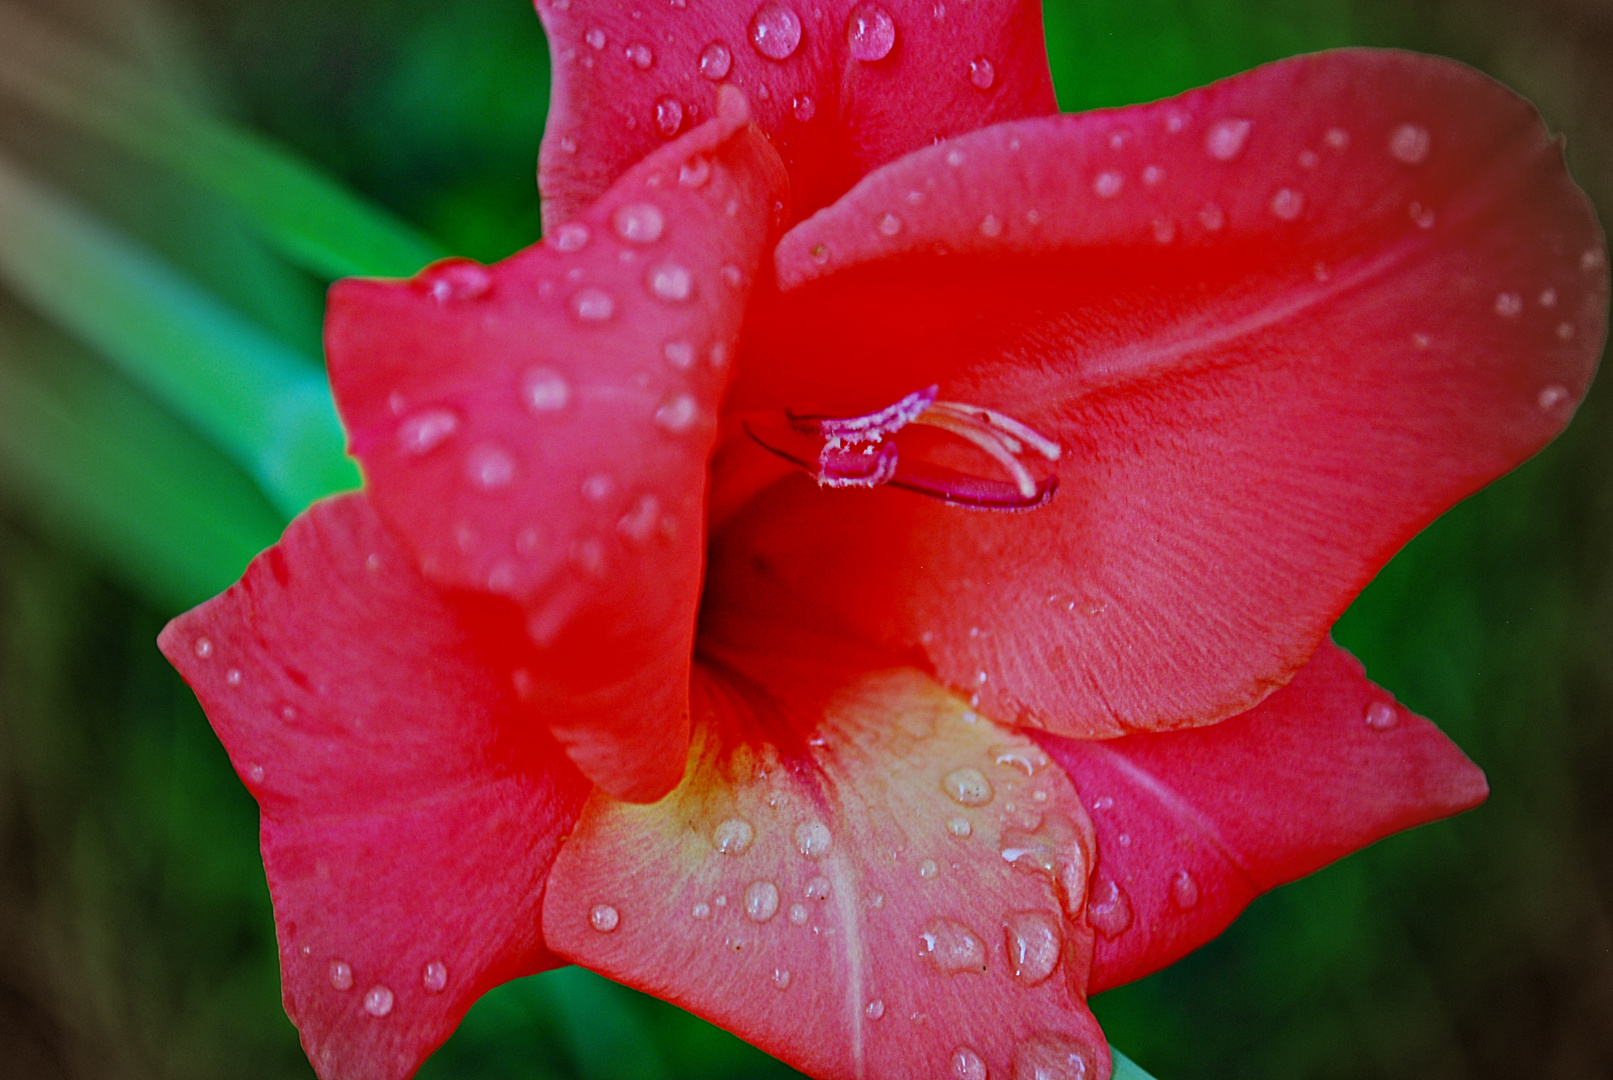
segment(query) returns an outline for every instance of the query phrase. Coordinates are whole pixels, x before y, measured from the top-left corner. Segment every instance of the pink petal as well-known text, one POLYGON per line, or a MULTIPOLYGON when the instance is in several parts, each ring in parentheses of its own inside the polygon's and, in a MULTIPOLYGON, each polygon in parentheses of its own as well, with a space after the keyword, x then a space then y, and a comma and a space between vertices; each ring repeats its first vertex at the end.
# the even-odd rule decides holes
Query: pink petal
POLYGON ((321 1078, 405 1078, 452 1031, 471 1004, 494 984, 555 965, 540 935, 540 900, 550 864, 588 788, 516 695, 509 672, 524 658, 517 620, 482 601, 451 599, 424 581, 360 494, 319 503, 292 524, 281 542, 254 561, 240 584, 168 625, 159 645, 196 691, 232 762, 262 807, 262 843, 280 947, 285 1005, 321 1078))
POLYGON ((719 85, 738 86, 789 166, 796 210, 804 214, 833 200, 870 169, 941 138, 1004 120, 1056 111, 1037 4, 1028 0, 924 0, 920 3, 775 0, 637 4, 541 0, 537 6, 551 43, 554 89, 539 163, 546 231, 580 212, 634 162, 673 135, 712 115, 719 85))
POLYGON ((1213 722, 1250 708, 1304 665, 1344 606, 1401 545, 1447 507, 1532 455, 1566 424, 1591 379, 1605 334, 1609 283, 1604 244, 1592 210, 1531 107, 1495 82, 1448 60, 1360 50, 1298 57, 1153 106, 1000 125, 914 154, 867 177, 850 195, 788 233, 776 252, 783 297, 752 317, 729 407, 856 416, 937 382, 941 398, 1000 410, 1062 443, 1057 494, 1046 507, 1021 514, 969 514, 894 491, 823 493, 800 481, 765 505, 770 535, 756 541, 789 580, 888 643, 922 645, 947 683, 972 690, 992 713, 1084 737, 1213 722))
POLYGON ((1088 913, 1099 932, 1091 993, 1124 983, 1168 965, 1221 932, 1257 894, 1298 878, 1390 834, 1476 806, 1488 794, 1483 774, 1434 725, 1396 704, 1388 693, 1368 682, 1357 660, 1329 641, 1289 684, 1248 713, 1213 726, 1189 731, 1143 734, 1107 741, 1079 741, 1044 734, 1038 740, 1069 774, 1091 812, 1099 841, 1094 893, 1109 905, 1088 913))
POLYGON ((528 700, 543 705, 555 733, 587 774, 621 797, 655 799, 678 780, 687 736, 687 684, 703 551, 703 488, 731 347, 768 232, 781 205, 782 170, 762 136, 744 123, 744 102, 729 96, 731 111, 639 163, 592 209, 536 246, 490 268, 454 261, 429 268, 412 282, 347 281, 332 290, 326 336, 332 384, 375 505, 434 582, 509 596, 526 611, 528 634, 544 648, 523 685, 528 700))

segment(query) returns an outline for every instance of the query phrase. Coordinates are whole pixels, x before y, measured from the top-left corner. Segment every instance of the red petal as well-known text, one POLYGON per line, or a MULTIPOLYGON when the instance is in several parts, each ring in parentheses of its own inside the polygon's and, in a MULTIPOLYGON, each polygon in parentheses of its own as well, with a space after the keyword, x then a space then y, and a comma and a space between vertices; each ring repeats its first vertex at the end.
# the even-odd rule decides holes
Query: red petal
POLYGON ((526 682, 526 697, 544 706, 556 733, 585 772, 620 797, 654 798, 677 782, 687 738, 687 683, 703 550, 703 487, 729 353, 783 184, 782 167, 760 134, 743 123, 743 103, 731 98, 736 114, 712 122, 640 163, 588 213, 537 246, 488 269, 461 260, 429 268, 412 282, 343 281, 332 290, 326 337, 332 383, 376 507, 438 583, 511 595, 527 610, 529 634, 547 648, 526 682))
POLYGON ((1086 736, 1211 722, 1248 709, 1305 663, 1349 600, 1409 537, 1449 506, 1534 453, 1566 424, 1592 376, 1605 333, 1608 281, 1604 246, 1592 210, 1530 106, 1486 77, 1448 61, 1390 52, 1346 51, 1288 60, 1154 106, 1001 125, 912 155, 866 178, 849 196, 788 234, 778 248, 779 279, 794 290, 751 323, 731 406, 856 415, 938 382, 942 398, 1001 410, 1062 443, 1058 493, 1047 507, 1024 514, 968 514, 896 492, 824 494, 801 485, 793 512, 774 506, 770 556, 799 584, 888 641, 923 644, 946 682, 975 688, 992 713, 1086 736))
POLYGON ((1091 828, 1068 780, 1031 741, 978 716, 919 672, 903 667, 869 673, 841 660, 845 645, 795 636, 761 660, 729 644, 750 636, 706 628, 697 675, 697 732, 689 773, 674 794, 649 807, 593 798, 555 865, 545 902, 545 935, 552 949, 566 957, 707 1017, 820 1080, 856 1077, 945 1076, 1006 1076, 1063 1039, 1082 1049, 1092 1080, 1108 1076, 1108 1057, 1084 996, 1091 936, 1081 921, 1091 828))
POLYGON ((833 200, 870 169, 937 139, 1000 121, 1056 111, 1038 4, 1029 0, 958 0, 879 5, 858 0, 798 4, 791 0, 639 4, 544 0, 537 5, 551 43, 554 89, 539 162, 546 230, 577 214, 634 162, 685 126, 713 114, 716 90, 723 83, 739 87, 790 166, 796 211, 806 213, 833 200), (782 60, 771 58, 790 43, 793 24, 796 45, 782 60), (751 44, 758 25, 764 43, 751 44))
POLYGON ((1077 741, 1044 734, 1038 740, 1067 771, 1091 811, 1098 838, 1098 858, 1089 916, 1099 931, 1091 987, 1093 993, 1142 977, 1173 962, 1221 932, 1256 895, 1302 876, 1387 835, 1473 807, 1488 794, 1483 774, 1431 723, 1411 713, 1366 679, 1360 663, 1329 640, 1291 682, 1245 715, 1197 730, 1136 735, 1109 741, 1077 741))
POLYGON ((588 787, 515 699, 509 673, 523 651, 517 626, 480 603, 452 601, 422 580, 359 494, 319 503, 293 523, 280 543, 255 560, 239 584, 167 626, 160 647, 195 690, 230 757, 262 808, 262 843, 280 945, 285 1005, 321 1078, 405 1078, 452 1031, 471 1004, 491 986, 556 963, 541 941, 539 904, 548 867, 588 787))

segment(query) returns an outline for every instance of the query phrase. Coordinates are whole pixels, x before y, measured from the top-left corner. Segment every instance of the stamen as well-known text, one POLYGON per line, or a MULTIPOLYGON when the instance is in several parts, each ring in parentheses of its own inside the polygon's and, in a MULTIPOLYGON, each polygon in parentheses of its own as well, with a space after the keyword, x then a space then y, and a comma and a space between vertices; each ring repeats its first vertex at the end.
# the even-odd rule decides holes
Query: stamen
POLYGON ((915 422, 949 431, 974 444, 994 459, 1010 474, 1022 496, 1032 498, 1036 493, 1036 484, 1030 473, 1014 454, 1020 445, 967 417, 961 418, 952 412, 937 408, 919 417, 915 422))
POLYGON ((1029 445, 1048 461, 1055 462, 1061 458, 1062 450, 1059 445, 1012 417, 989 409, 960 403, 937 401, 934 407, 935 411, 945 411, 982 420, 1001 434, 1011 435, 1029 445))
POLYGON ((893 434, 920 416, 935 403, 940 387, 933 385, 927 388, 910 393, 895 403, 876 412, 853 418, 836 418, 820 416, 800 415, 787 411, 786 415, 797 430, 832 440, 869 441, 893 434))

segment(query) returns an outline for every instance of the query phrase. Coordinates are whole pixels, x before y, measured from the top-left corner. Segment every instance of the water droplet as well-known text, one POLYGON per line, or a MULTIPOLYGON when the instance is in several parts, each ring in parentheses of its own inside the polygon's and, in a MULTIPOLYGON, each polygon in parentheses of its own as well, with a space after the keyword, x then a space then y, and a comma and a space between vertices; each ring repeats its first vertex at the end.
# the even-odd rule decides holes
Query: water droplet
POLYGON ((650 46, 641 42, 635 42, 628 45, 624 50, 624 55, 634 66, 641 70, 646 70, 654 64, 654 53, 650 46))
POLYGON ((868 910, 882 910, 885 905, 886 898, 883 893, 876 891, 866 894, 863 899, 864 905, 868 910))
POLYGON ((572 311, 577 318, 586 322, 602 322, 610 319, 614 312, 614 299, 604 290, 594 287, 587 287, 577 291, 572 298, 572 311))
POLYGON ((690 394, 678 394, 668 399, 656 410, 654 418, 657 425, 669 433, 681 434, 690 430, 699 418, 698 404, 690 394))
POLYGON ((265 772, 264 768, 261 764, 255 763, 251 763, 247 770, 249 779, 254 783, 260 783, 264 780, 265 772))
POLYGON ((1120 846, 1125 847, 1131 846, 1132 838, 1129 833, 1122 833, 1117 836, 1117 841, 1120 846))
POLYGON ((716 907, 723 908, 727 906, 728 902, 728 897, 724 894, 719 894, 713 902, 716 907))
POLYGON ((946 827, 951 834, 960 838, 968 838, 972 833, 972 826, 968 819, 961 816, 954 816, 947 821, 946 827))
POLYGON ((448 409, 430 409, 411 416, 399 425, 397 437, 400 448, 404 453, 414 456, 421 456, 436 448, 452 436, 459 426, 458 416, 448 409))
POLYGON ((750 883, 746 888, 743 898, 744 908, 748 917, 754 922, 765 923, 775 915, 780 903, 780 894, 776 884, 767 880, 760 880, 750 883))
POLYGON ((701 920, 709 919, 712 913, 710 905, 704 902, 698 902, 691 908, 691 915, 694 919, 701 920))
POLYGON ((660 502, 656 496, 647 494, 640 497, 632 510, 618 521, 617 528, 619 533, 635 543, 642 544, 651 538, 660 519, 660 502))
MULTIPOLYGON (((583 538, 573 542, 568 553, 570 561, 587 576, 598 579, 604 575, 606 562, 606 557, 603 545, 595 538, 583 538)), ((548 636, 534 633, 530 635, 541 644, 547 644, 548 636)))
POLYGON ((1015 1050, 1013 1059, 1012 1080, 1085 1080, 1095 1074, 1097 1057, 1093 1049, 1072 1036, 1053 1032, 1039 1032, 1018 1045, 1015 1050))
POLYGON ((620 918, 618 910, 609 904, 597 904, 590 910, 589 921, 592 928, 605 934, 614 931, 619 924, 620 918))
POLYGON ((385 986, 377 984, 365 992, 363 1003, 363 1007, 368 1014, 377 1018, 385 1017, 392 1011, 395 999, 392 991, 385 986))
POLYGON ((448 977, 448 970, 445 964, 439 961, 433 961, 426 964, 422 973, 422 982, 425 990, 431 993, 440 993, 445 989, 448 977))
POLYGON ((934 879, 938 875, 939 869, 938 865, 934 859, 926 858, 919 863, 918 870, 919 876, 926 880, 934 879))
POLYGON ((982 806, 990 803, 994 795, 994 790, 989 780, 977 769, 965 766, 949 772, 941 781, 942 790, 957 803, 964 806, 982 806))
POLYGON ((1113 171, 1106 171, 1101 173, 1094 179, 1093 188, 1095 194, 1103 198, 1111 198, 1119 194, 1123 188, 1124 178, 1120 173, 1113 171))
POLYGON ((797 826, 794 836, 797 849, 804 857, 815 860, 823 858, 830 852, 832 844, 832 834, 826 825, 818 821, 806 821, 797 826))
POLYGON ((214 646, 210 639, 205 637, 198 637, 194 643, 193 650, 196 656, 200 659, 207 659, 211 657, 214 651, 214 646))
POLYGON ((340 960, 332 960, 329 966, 329 978, 331 986, 336 990, 344 992, 352 988, 354 980, 353 972, 349 964, 340 960))
POLYGON ((991 60, 983 55, 969 62, 969 79, 972 85, 982 91, 989 90, 995 83, 995 69, 991 60))
POLYGON ((778 990, 783 991, 787 989, 791 982, 791 973, 785 969, 779 968, 774 970, 772 977, 772 981, 774 985, 778 990))
POLYGON ((864 62, 879 61, 891 53, 896 40, 896 26, 888 12, 874 3, 861 3, 854 8, 848 20, 846 31, 848 49, 852 58, 864 62))
POLYGON ((507 452, 496 446, 485 445, 477 447, 466 458, 466 473, 473 483, 484 490, 497 490, 508 486, 514 478, 515 462, 507 452))
POLYGON ((522 377, 520 391, 522 400, 530 412, 542 416, 563 410, 569 402, 571 393, 569 383, 562 373, 552 368, 544 367, 535 367, 527 370, 522 377))
POLYGON ((561 252, 570 253, 582 249, 587 243, 590 237, 590 231, 585 224, 578 222, 569 222, 559 226, 549 238, 551 245, 561 252))
POLYGON ((587 44, 596 51, 601 50, 605 47, 607 39, 603 30, 599 28, 591 28, 585 33, 584 37, 587 44))
POLYGON ((722 41, 711 41, 701 52, 698 63, 701 74, 712 81, 722 80, 728 73, 732 63, 732 53, 722 41))
POLYGON ((650 293, 659 299, 671 302, 685 302, 693 295, 693 276, 687 268, 672 262, 665 262, 651 268, 646 275, 646 285, 650 293))
POLYGON ((1278 190, 1273 196, 1270 203, 1270 209, 1273 215, 1284 221, 1294 221, 1303 212, 1305 199, 1302 194, 1292 189, 1284 187, 1278 190))
POLYGON ((769 2, 758 9, 751 20, 749 30, 751 43, 758 53, 772 60, 781 61, 792 55, 799 47, 802 31, 800 19, 791 8, 781 3, 769 2))
POLYGON ((1558 297, 1555 289, 1548 287, 1539 294, 1538 301, 1541 306, 1547 308, 1555 307, 1558 297))
POLYGON ((988 1080, 988 1071, 982 1056, 971 1047, 966 1045, 957 1047, 951 1058, 951 1070, 954 1080, 988 1080))
POLYGON ((1604 264, 1604 255, 1602 251, 1593 248, 1585 250, 1582 254, 1579 261, 1580 269, 1588 273, 1598 269, 1604 264))
POLYGON ((1497 314, 1507 318, 1513 318, 1520 314, 1523 308, 1522 297, 1516 293, 1505 292, 1498 294, 1494 304, 1494 309, 1497 314))
POLYGON ((1391 704, 1381 701, 1374 701, 1365 708, 1364 718, 1367 726, 1377 731, 1384 731, 1389 730, 1397 726, 1399 722, 1398 712, 1391 704))
POLYGON ((1320 156, 1314 151, 1309 149, 1305 149, 1300 152, 1297 159, 1300 166, 1306 169, 1314 169, 1320 164, 1320 156))
POLYGON ((1033 744, 992 747, 990 753, 996 764, 1013 767, 1025 773, 1027 777, 1033 776, 1050 762, 1046 753, 1033 744))
POLYGON ((792 104, 792 110, 797 120, 804 123, 812 120, 816 112, 816 103, 810 95, 801 94, 794 97, 792 104))
POLYGON ((1178 908, 1183 911, 1191 910, 1199 903, 1200 891, 1197 881, 1190 872, 1184 869, 1174 875, 1171 882, 1171 893, 1173 901, 1178 908))
POLYGON ((1429 131, 1425 127, 1409 124, 1402 124, 1394 130, 1389 139, 1388 148, 1391 155, 1404 163, 1414 165, 1421 163, 1428 157, 1431 147, 1431 139, 1429 131))
POLYGON ((1243 148, 1253 123, 1246 119, 1223 119, 1214 123, 1207 132, 1205 138, 1205 150, 1212 157, 1221 161, 1230 161, 1239 155, 1243 148))
POLYGON ((1176 225, 1172 220, 1162 217, 1156 217, 1151 224, 1152 233, 1156 242, 1162 244, 1169 244, 1176 236, 1176 225))
POLYGON ((960 150, 955 148, 948 151, 945 160, 948 166, 956 168, 962 165, 965 160, 965 154, 960 150))
POLYGON ((719 269, 719 275, 727 286, 737 289, 744 284, 744 275, 738 266, 730 263, 722 265, 719 269))
POLYGON ((662 135, 669 138, 677 134, 682 126, 684 118, 684 110, 682 105, 675 97, 665 96, 658 99, 655 104, 655 120, 657 128, 662 135))
POLYGON ((637 244, 651 244, 662 236, 665 226, 664 216, 659 208, 652 203, 641 202, 625 204, 617 208, 612 217, 613 229, 622 240, 637 244))
POLYGON ((1206 205, 1198 212, 1198 218, 1201 224, 1209 231, 1218 231, 1225 225, 1225 213, 1218 205, 1211 203, 1206 205))
POLYGON ((1142 172, 1142 179, 1145 185, 1151 187, 1157 186, 1164 179, 1164 170, 1160 167, 1156 165, 1147 165, 1142 172))
POLYGON ((1022 911, 1008 914, 1004 919, 1004 939, 1011 970, 1016 980, 1028 987, 1038 985, 1049 977, 1060 963, 1063 945, 1062 934, 1058 918, 1040 911, 1022 911))
POLYGON ((1349 133, 1341 128, 1335 127, 1327 130, 1323 139, 1330 148, 1341 151, 1349 146, 1350 138, 1349 133))
POLYGON ((883 1001, 879 999, 873 999, 868 1002, 864 1010, 864 1015, 870 1020, 878 1020, 885 1014, 885 1007, 883 1001))
POLYGON ((423 271, 419 279, 432 299, 441 307, 451 302, 475 299, 484 295, 491 289, 492 277, 485 267, 468 259, 452 259, 443 261, 423 271))
POLYGON ((1087 917, 1090 924, 1106 938, 1113 938, 1132 926, 1133 914, 1129 897, 1119 883, 1108 877, 1103 877, 1096 881, 1092 887, 1087 902, 1087 917))
POLYGON ((827 878, 819 876, 811 879, 805 884, 804 893, 808 899, 820 901, 828 898, 831 892, 831 883, 827 878))
POLYGON ((713 832, 713 844, 718 852, 727 855, 741 856, 749 849, 755 838, 755 830, 749 822, 738 818, 730 818, 719 824, 713 832))
POLYGON ((242 672, 236 668, 230 668, 226 674, 226 681, 229 686, 239 686, 243 680, 242 672))
POLYGON ((1003 231, 1003 223, 998 217, 989 214, 980 221, 979 230, 982 235, 991 238, 999 237, 1003 231))
POLYGON ((895 236, 902 230, 902 220, 894 214, 887 212, 880 220, 878 224, 879 231, 886 236, 895 236))
POLYGON ((938 970, 945 974, 953 975, 965 972, 985 973, 987 966, 987 951, 983 941, 967 926, 955 920, 938 917, 927 922, 919 936, 920 954, 938 970))
POLYGON ((1558 324, 1556 328, 1556 333, 1560 340, 1567 341, 1571 340, 1575 334, 1575 327, 1570 323, 1565 321, 1558 324))
POLYGON ((693 365, 694 357, 694 347, 686 341, 670 341, 665 344, 663 351, 665 359, 669 365, 678 370, 686 370, 693 365))
POLYGON ((793 925, 801 926, 806 924, 810 916, 809 910, 804 904, 796 903, 791 905, 788 914, 789 920, 793 925))

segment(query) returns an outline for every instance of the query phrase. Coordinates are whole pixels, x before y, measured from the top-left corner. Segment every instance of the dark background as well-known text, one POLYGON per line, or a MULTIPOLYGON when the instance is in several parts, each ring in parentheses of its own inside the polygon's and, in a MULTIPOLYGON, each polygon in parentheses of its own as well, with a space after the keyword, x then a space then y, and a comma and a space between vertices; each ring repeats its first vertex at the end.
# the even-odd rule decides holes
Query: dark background
MULTIPOLYGON (((387 211, 442 249, 491 260, 531 243, 539 231, 533 171, 549 76, 539 23, 522 0, 0 0, 0 163, 98 228, 82 257, 0 182, 0 1075, 20 1077, 311 1077, 281 1006, 269 904, 256 849, 256 813, 188 692, 154 651, 154 638, 168 616, 228 583, 288 512, 134 357, 139 319, 74 304, 129 245, 183 279, 316 374, 320 296, 333 271, 317 258, 288 258, 263 205, 306 205, 293 182, 252 162, 299 160, 387 211), (5 47, 10 15, 21 10, 137 76, 252 147, 96 121, 5 47)), ((1391 839, 1259 901, 1225 936, 1173 968, 1093 1003, 1112 1040, 1162 1080, 1347 1078, 1591 1080, 1613 1073, 1613 398, 1604 378, 1567 434, 1535 460, 1447 515, 1390 564, 1336 631, 1378 681, 1437 722, 1488 772, 1494 795, 1477 812, 1391 839)), ((1393 45, 1443 53, 1479 66, 1531 97, 1567 139, 1572 170, 1607 216, 1613 204, 1613 4, 1605 0, 1292 0, 1049 0, 1048 39, 1066 109, 1144 101, 1292 53, 1345 44, 1393 45)), ((525 980, 488 995, 423 1077, 708 1078, 794 1075, 746 1046, 677 1011, 572 969, 525 980)), ((162 318, 199 318, 197 303, 175 301, 162 318)))

